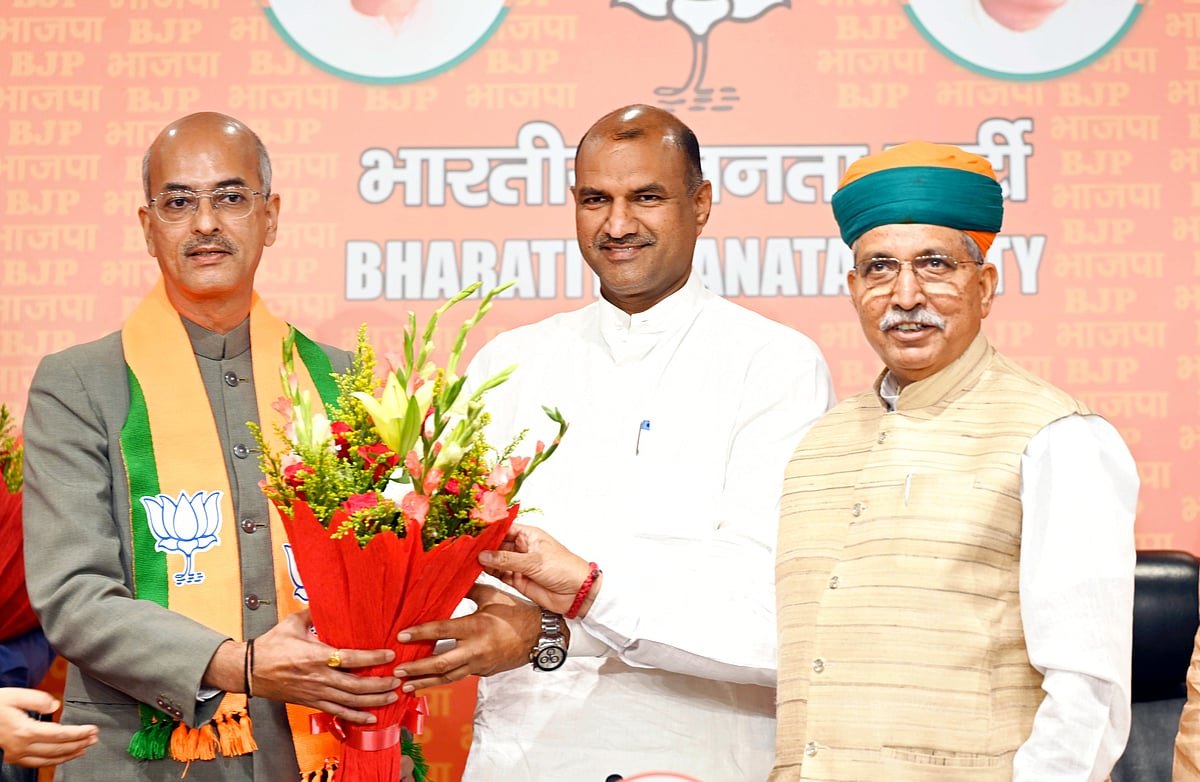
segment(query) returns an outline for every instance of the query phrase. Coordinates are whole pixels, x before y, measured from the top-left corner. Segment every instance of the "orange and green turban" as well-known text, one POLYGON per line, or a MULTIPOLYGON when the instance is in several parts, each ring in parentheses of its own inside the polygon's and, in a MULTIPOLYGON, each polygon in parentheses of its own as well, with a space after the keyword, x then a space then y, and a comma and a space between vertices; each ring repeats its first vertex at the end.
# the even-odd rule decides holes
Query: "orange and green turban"
POLYGON ((973 238, 985 256, 1001 226, 1003 215, 1003 196, 992 166, 985 158, 950 145, 909 142, 857 160, 849 167, 832 199, 832 207, 844 241, 849 246, 870 229, 889 224, 929 224, 959 229, 973 238))

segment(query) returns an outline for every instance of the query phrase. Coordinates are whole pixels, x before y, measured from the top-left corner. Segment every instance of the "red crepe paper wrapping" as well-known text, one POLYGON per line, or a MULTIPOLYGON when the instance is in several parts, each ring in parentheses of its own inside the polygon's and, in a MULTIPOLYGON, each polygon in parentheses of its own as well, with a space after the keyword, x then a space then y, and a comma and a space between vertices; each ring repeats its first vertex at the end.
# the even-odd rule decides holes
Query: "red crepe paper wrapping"
MULTIPOLYGON (((461 536, 447 540, 424 552, 419 525, 409 522, 405 538, 388 531, 378 534, 362 549, 352 535, 331 539, 329 530, 336 530, 346 518, 339 510, 326 529, 304 502, 293 503, 294 519, 285 522, 294 556, 309 602, 313 623, 321 641, 340 649, 391 649, 397 654, 394 663, 354 671, 363 676, 388 676, 403 663, 430 655, 434 642, 402 644, 395 639, 401 630, 424 622, 449 618, 482 571, 477 559, 480 551, 498 549, 518 513, 519 505, 512 506, 507 518, 489 525, 477 536, 461 536)), ((421 710, 414 695, 400 692, 396 703, 369 710, 377 716, 377 724, 365 727, 319 719, 322 727, 345 736, 339 778, 342 782, 396 782, 400 776, 401 744, 389 742, 392 735, 398 736, 398 726, 421 710)))
POLYGON ((0 479, 0 642, 29 632, 39 626, 39 621, 31 607, 25 585, 25 570, 23 552, 22 511, 22 492, 11 493, 0 479))

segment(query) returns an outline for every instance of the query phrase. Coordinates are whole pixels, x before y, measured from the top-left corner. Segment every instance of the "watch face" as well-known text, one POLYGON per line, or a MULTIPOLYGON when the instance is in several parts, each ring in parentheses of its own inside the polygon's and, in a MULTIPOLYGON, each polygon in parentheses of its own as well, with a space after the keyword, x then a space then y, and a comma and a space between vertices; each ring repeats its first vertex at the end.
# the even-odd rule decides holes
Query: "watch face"
POLYGON ((538 649, 534 661, 534 665, 538 670, 549 671, 556 670, 564 664, 566 657, 565 651, 561 646, 549 645, 538 649))

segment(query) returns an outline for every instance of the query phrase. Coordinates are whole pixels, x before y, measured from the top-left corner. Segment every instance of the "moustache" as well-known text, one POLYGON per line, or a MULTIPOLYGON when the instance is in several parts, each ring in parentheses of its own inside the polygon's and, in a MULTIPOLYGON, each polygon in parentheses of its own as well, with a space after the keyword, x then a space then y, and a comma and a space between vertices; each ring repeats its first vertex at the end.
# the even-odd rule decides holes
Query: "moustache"
POLYGON ((214 247, 231 254, 236 253, 237 247, 233 242, 223 236, 216 235, 207 237, 198 237, 188 240, 184 245, 182 249, 183 253, 187 255, 202 247, 214 247))
POLYGON ((639 245, 650 246, 656 244, 656 239, 652 236, 633 233, 617 237, 606 234, 599 236, 592 243, 593 249, 599 249, 606 246, 632 246, 639 245))
POLYGON ((921 306, 917 306, 909 310, 905 310, 898 307, 892 307, 880 320, 878 326, 881 331, 887 331, 899 325, 906 323, 933 327, 941 330, 945 330, 945 322, 943 318, 921 306))

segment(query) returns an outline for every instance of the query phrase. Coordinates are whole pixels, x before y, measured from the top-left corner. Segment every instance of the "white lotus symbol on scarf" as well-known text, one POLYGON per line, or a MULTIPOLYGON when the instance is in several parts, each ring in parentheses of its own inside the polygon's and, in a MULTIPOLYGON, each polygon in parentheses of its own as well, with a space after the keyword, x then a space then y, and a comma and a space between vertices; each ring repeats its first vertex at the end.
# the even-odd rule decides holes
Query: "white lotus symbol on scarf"
POLYGON ((149 529, 156 540, 155 551, 182 554, 185 558, 184 572, 172 574, 175 585, 200 584, 205 580, 205 573, 194 570, 194 556, 219 544, 218 532, 221 524, 220 491, 207 492, 199 491, 190 496, 182 490, 176 500, 162 493, 156 497, 144 496, 140 499, 147 513, 149 529))
POLYGON ((282 548, 285 554, 289 576, 294 587, 293 596, 307 605, 309 601, 307 597, 306 590, 301 580, 295 560, 291 544, 283 544, 282 548))

